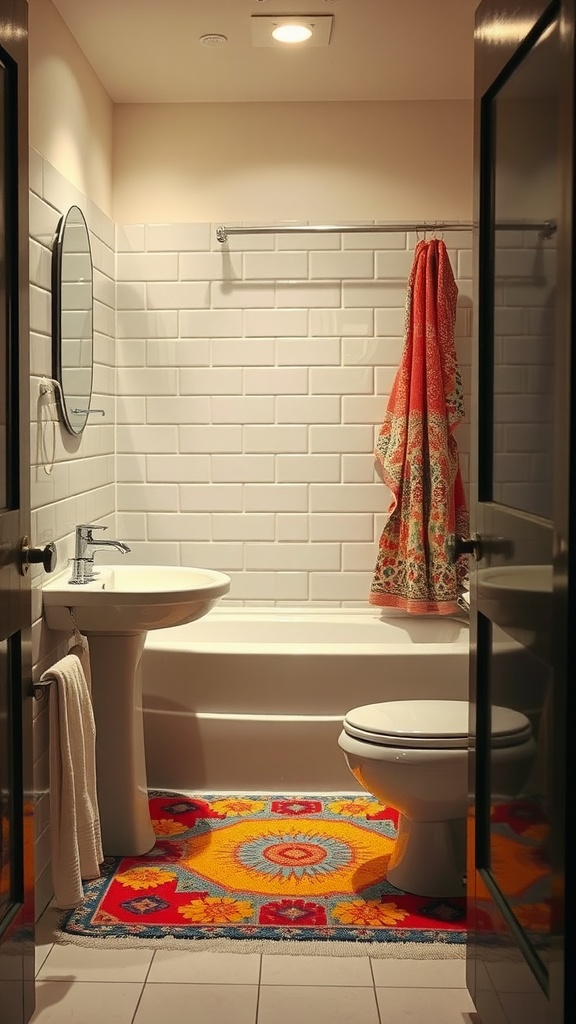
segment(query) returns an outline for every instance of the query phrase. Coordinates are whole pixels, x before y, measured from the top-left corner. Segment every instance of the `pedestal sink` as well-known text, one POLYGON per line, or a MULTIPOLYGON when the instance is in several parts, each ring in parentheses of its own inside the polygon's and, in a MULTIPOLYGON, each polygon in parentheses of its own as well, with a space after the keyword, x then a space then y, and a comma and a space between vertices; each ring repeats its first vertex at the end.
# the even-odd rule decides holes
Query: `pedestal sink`
POLYGON ((140 662, 148 630, 184 624, 206 615, 230 589, 230 578, 225 574, 210 570, 184 567, 133 565, 100 565, 97 580, 80 586, 69 584, 69 569, 43 586, 43 607, 46 624, 52 629, 72 633, 75 625, 89 638, 93 704, 96 724, 96 748, 98 795, 104 851, 106 855, 138 856, 151 849, 156 841, 149 816, 143 728, 140 662))

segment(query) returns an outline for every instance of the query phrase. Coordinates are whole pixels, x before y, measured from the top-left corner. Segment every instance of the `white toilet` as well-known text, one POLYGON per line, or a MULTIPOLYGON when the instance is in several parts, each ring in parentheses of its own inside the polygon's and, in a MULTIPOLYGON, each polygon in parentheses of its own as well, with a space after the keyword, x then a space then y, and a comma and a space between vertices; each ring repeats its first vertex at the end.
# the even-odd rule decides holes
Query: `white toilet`
MULTIPOLYGON (((387 872, 388 882, 402 890, 419 896, 446 897, 463 896, 466 854, 467 762, 469 704, 465 701, 437 700, 410 700, 373 704, 353 709, 345 717, 339 743, 351 772, 360 784, 383 804, 397 809, 400 813, 397 839, 387 872)), ((518 795, 527 780, 536 750, 530 722, 526 716, 514 710, 492 706, 491 792, 509 797, 518 795)))

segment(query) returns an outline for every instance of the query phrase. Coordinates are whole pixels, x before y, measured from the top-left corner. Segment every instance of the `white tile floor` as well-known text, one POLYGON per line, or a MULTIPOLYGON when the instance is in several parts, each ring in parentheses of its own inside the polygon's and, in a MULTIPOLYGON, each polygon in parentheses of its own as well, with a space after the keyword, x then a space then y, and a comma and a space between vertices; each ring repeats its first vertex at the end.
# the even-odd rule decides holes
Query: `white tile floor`
POLYGON ((52 932, 58 913, 49 909, 38 924, 36 1010, 30 1024, 167 1024, 167 1020, 206 1021, 215 1024, 379 1024, 481 1024, 464 985, 464 960, 403 960, 350 957, 237 954, 142 949, 106 950, 53 943, 52 932))

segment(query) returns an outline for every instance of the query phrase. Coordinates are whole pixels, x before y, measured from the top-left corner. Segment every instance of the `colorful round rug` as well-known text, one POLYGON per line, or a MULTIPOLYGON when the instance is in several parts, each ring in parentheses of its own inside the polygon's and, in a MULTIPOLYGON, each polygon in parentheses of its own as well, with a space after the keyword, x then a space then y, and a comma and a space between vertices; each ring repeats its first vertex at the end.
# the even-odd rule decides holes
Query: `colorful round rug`
POLYGON ((140 857, 107 859, 100 879, 85 884, 86 897, 81 907, 65 914, 61 924, 62 938, 80 937, 111 941, 122 939, 146 940, 261 939, 369 943, 464 943, 466 938, 465 899, 434 899, 403 893, 386 881, 386 869, 396 839, 397 813, 367 796, 190 796, 154 792, 150 798, 150 810, 157 841, 152 851, 140 857))

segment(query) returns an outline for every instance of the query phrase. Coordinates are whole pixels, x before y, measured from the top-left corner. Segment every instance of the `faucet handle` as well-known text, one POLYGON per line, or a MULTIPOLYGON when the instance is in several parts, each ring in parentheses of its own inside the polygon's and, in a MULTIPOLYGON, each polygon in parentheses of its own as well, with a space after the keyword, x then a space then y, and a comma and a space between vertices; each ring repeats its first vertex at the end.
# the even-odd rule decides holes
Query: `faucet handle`
POLYGON ((107 530, 108 526, 104 525, 90 524, 80 524, 76 526, 76 530, 107 530))

